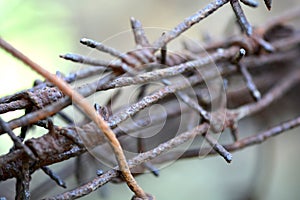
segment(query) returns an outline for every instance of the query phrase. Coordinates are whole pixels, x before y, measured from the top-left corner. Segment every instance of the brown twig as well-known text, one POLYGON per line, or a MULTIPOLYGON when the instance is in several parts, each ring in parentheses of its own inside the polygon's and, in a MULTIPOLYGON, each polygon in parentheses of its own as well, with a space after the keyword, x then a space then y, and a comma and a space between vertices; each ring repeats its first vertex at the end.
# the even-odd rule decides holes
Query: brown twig
MULTIPOLYGON (((13 129, 24 126, 36 123, 40 120, 44 119, 55 114, 72 103, 71 99, 68 97, 63 97, 63 98, 59 100, 56 102, 44 107, 41 109, 19 118, 20 119, 15 119, 9 122, 9 125, 11 129, 13 129)), ((108 74, 99 80, 91 84, 88 84, 83 87, 79 88, 78 91, 82 96, 86 97, 92 95, 96 90, 99 85, 102 85, 113 78, 115 76, 112 74, 108 74)), ((4 130, 0 129, 0 134, 2 134, 4 130)))

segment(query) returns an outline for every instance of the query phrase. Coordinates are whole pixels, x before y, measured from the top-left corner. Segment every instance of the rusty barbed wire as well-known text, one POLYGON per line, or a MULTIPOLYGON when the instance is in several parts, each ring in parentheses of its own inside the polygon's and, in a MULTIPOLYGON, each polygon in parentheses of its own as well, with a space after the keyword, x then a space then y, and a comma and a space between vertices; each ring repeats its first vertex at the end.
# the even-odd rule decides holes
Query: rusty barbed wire
MULTIPOLYGON (((12 178, 17 178, 16 199, 29 199, 30 175, 40 168, 61 187, 66 187, 66 183, 47 166, 80 156, 91 148, 100 145, 109 144, 118 149, 114 151, 119 165, 105 172, 99 171, 92 180, 71 190, 46 199, 73 199, 87 195, 115 178, 125 181, 135 194, 134 199, 155 199, 152 195, 145 193, 137 184, 129 169, 141 167, 141 171, 149 170, 156 176, 158 172, 154 165, 172 160, 196 157, 205 153, 209 155, 219 153, 228 163, 233 159, 231 152, 260 143, 273 136, 300 125, 299 116, 256 135, 244 138, 240 135, 238 121, 266 108, 279 98, 283 98, 285 93, 300 83, 300 70, 293 64, 299 61, 300 31, 295 27, 285 25, 289 20, 297 16, 294 11, 254 29, 244 15, 240 2, 252 7, 257 7, 257 2, 250 0, 216 0, 194 14, 187 18, 172 30, 164 33, 152 45, 148 40, 140 21, 131 18, 131 25, 136 45, 135 49, 124 53, 94 40, 84 38, 80 40, 82 44, 113 56, 118 60, 110 61, 103 61, 76 54, 59 55, 64 59, 92 66, 65 76, 58 72, 56 76, 47 73, 43 67, 36 67, 49 81, 38 81, 34 87, 0 99, 0 114, 27 108, 25 115, 6 123, 0 118, 0 134, 8 134, 14 142, 14 148, 7 154, 0 156, 0 182, 12 178), (178 54, 169 53, 167 47, 170 42, 227 3, 230 3, 244 34, 220 41, 206 43, 203 48, 210 54, 205 54, 194 46, 185 45, 186 49, 178 54), (159 138, 154 147, 149 149, 146 142, 129 137, 131 133, 142 130, 160 123, 166 117, 158 115, 151 120, 139 113, 157 102, 161 102, 167 109, 167 120, 176 119, 180 114, 193 112, 200 116, 200 123, 177 135, 168 134, 169 138, 159 138), (212 110, 209 106, 216 99, 206 99, 208 91, 202 84, 207 80, 214 80, 220 74, 226 80, 235 74, 243 77, 246 87, 235 91, 236 98, 247 92, 256 100, 239 105, 233 104, 231 109, 227 107, 223 110, 212 110), (142 84, 147 85, 139 89, 139 94, 135 101, 128 105, 121 105, 116 112, 112 112, 113 103, 121 96, 118 92, 125 87, 142 84), (95 121, 87 120, 77 123, 61 110, 72 104, 72 97, 77 93, 82 96, 75 98, 75 102, 86 111, 83 115, 88 115, 95 121), (182 153, 166 152, 196 137, 201 135, 210 145, 211 149, 188 149, 182 153), (118 91, 115 95, 108 99, 105 105, 95 105, 96 110, 91 110, 91 106, 81 99, 105 90, 118 91), (25 139, 26 131, 20 134, 23 141, 11 131, 17 127, 39 126, 47 129, 47 133, 37 138, 25 139), (218 127, 216 132, 231 129, 234 140, 230 145, 223 145, 212 137, 208 131, 212 127, 218 127), (130 143, 136 143, 138 154, 127 161, 122 155, 123 147, 130 143), (71 83, 77 80, 87 80, 96 73, 103 73, 102 77, 96 81, 85 83, 74 89, 67 85, 62 88, 62 84, 71 83), (59 113, 66 121, 68 125, 64 126, 55 125, 49 118, 59 113), (216 62, 219 74, 208 68, 204 78, 197 70, 216 62), (159 82, 163 85, 148 93, 149 82, 159 82), (197 93, 197 99, 192 99, 186 88, 192 87, 197 93), (135 121, 123 127, 118 126, 132 117, 135 121), (184 77, 188 82, 169 81, 180 76, 184 77), (260 77, 268 79, 264 82, 256 80, 256 71, 260 72, 260 77), (224 124, 217 120, 212 120, 212 116, 224 117, 224 124), (178 101, 184 102, 182 109, 178 108, 178 101), (284 70, 280 65, 286 65, 284 70), (277 32, 273 36, 270 32, 277 32), (86 137, 80 137, 84 133, 86 137), (106 140, 106 135, 110 140, 106 140)), ((20 58, 17 52, 1 38, 0 46, 16 57, 20 58)), ((272 1, 265 0, 266 8, 271 9, 272 1)), ((36 66, 32 61, 24 59, 29 66, 36 66)), ((230 91, 226 91, 230 97, 230 91)))

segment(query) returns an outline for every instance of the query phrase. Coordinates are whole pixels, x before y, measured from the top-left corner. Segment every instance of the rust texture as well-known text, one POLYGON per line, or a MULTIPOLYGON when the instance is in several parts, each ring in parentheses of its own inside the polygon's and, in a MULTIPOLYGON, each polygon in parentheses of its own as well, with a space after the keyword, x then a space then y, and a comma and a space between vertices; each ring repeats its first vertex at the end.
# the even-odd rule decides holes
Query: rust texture
MULTIPOLYGON (((134 18, 130 19, 132 32, 136 46, 133 50, 123 53, 98 41, 86 38, 81 39, 80 43, 86 46, 111 55, 115 58, 111 62, 71 53, 60 55, 62 59, 87 65, 88 67, 66 75, 60 73, 52 74, 23 54, 0 37, 0 46, 8 52, 44 77, 44 81, 36 80, 33 87, 8 96, 0 97, 0 114, 21 110, 26 110, 24 115, 7 122, 0 118, 0 134, 8 134, 14 144, 7 154, 0 156, 0 181, 16 178, 16 199, 30 199, 31 174, 40 169, 60 187, 67 188, 67 183, 59 175, 47 166, 76 157, 76 166, 74 172, 79 186, 45 199, 75 199, 90 194, 107 183, 126 182, 133 195, 133 199, 155 199, 155 195, 145 192, 137 183, 135 177, 148 169, 155 176, 160 175, 156 165, 179 159, 184 159, 207 155, 219 155, 229 164, 234 158, 232 152, 261 143, 268 139, 300 125, 300 117, 295 117, 256 134, 244 138, 241 132, 239 121, 267 109, 277 100, 285 98, 285 94, 298 86, 300 82, 300 71, 298 66, 300 55, 300 29, 288 23, 299 16, 299 9, 282 15, 256 27, 251 25, 244 14, 240 3, 257 8, 257 2, 253 0, 216 0, 194 14, 186 18, 170 31, 164 33, 151 44, 146 35, 141 22, 134 18), (204 49, 200 49, 195 45, 185 43, 182 51, 177 54, 168 51, 168 44, 180 35, 225 5, 230 4, 241 29, 241 34, 218 40, 203 43, 204 49), (86 152, 100 146, 111 147, 112 151, 106 157, 116 166, 106 171, 98 170, 93 179, 83 184, 79 181, 84 176, 82 164, 86 152), (155 136, 149 140, 144 138, 147 128, 154 128, 164 120, 173 122, 172 127, 162 131, 162 136, 155 136), (177 147, 194 139, 201 136, 211 147, 202 149, 192 147, 183 152, 177 152, 177 147), (112 91, 113 95, 102 105, 98 104, 91 105, 85 98, 106 91, 112 91), (123 89, 129 86, 138 86, 137 94, 129 104, 122 99, 123 89), (164 115, 156 115, 150 118, 142 113, 155 104, 163 105, 165 109, 164 115), (26 133, 35 125, 47 130, 44 135, 34 138, 27 138, 26 133), (215 133, 222 133, 228 128, 233 140, 226 144, 214 138, 215 133), (64 110, 72 104, 79 110, 83 120, 77 121, 64 110), (184 115, 187 128, 176 134, 177 119, 184 115), (136 156, 128 158, 124 151, 135 147, 136 156), (207 85, 210 81, 214 81, 219 78, 222 80, 220 89, 214 83, 210 89, 207 85), (58 116, 65 121, 64 125, 55 124, 52 120, 53 116, 58 116), (222 99, 210 92, 226 93, 227 102, 223 103, 222 99), (102 74, 98 80, 90 81, 91 76, 98 73, 102 74), (196 125, 191 122, 195 115, 200 118, 196 125), (232 77, 240 77, 239 81, 231 85, 232 77), (77 79, 81 84, 77 87, 71 86, 77 79), (149 86, 153 83, 159 85, 153 89, 149 86), (15 128, 21 128, 21 134, 16 133, 15 128), (217 101, 221 106, 212 108, 217 101), (138 132, 140 138, 131 137, 138 132), (177 81, 180 77, 185 81, 177 81), (121 105, 116 105, 119 100, 121 105)), ((272 1, 265 0, 266 8, 271 9, 272 1)), ((92 157, 89 163, 95 163, 92 157)))

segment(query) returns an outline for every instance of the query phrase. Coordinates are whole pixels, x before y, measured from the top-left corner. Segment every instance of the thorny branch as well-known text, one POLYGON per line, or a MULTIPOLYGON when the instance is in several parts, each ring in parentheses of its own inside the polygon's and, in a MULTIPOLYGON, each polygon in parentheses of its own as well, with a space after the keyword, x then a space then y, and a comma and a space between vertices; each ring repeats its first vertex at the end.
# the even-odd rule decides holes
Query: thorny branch
MULTIPOLYGON (((232 152, 264 141, 283 132, 300 125, 300 117, 292 119, 258 134, 242 138, 238 123, 242 119, 252 115, 265 109, 300 83, 300 72, 297 66, 299 59, 300 30, 288 24, 290 20, 299 16, 299 10, 288 13, 274 19, 259 27, 253 28, 247 19, 239 2, 252 7, 258 7, 254 0, 215 0, 168 32, 163 33, 152 45, 148 40, 141 24, 138 20, 131 18, 131 25, 136 45, 136 49, 124 53, 93 40, 84 38, 79 41, 87 46, 112 55, 118 59, 110 62, 75 54, 59 55, 64 59, 92 66, 65 76, 59 73, 53 75, 29 59, 16 49, 0 38, 0 46, 44 77, 46 81, 36 81, 33 88, 0 98, 0 114, 22 109, 26 109, 25 115, 7 122, 0 119, 0 134, 8 134, 14 143, 14 147, 7 154, 0 156, 0 180, 4 181, 11 178, 16 178, 16 199, 30 199, 29 187, 31 176, 36 170, 41 169, 60 186, 66 187, 66 183, 47 166, 79 156, 98 147, 108 144, 112 147, 118 166, 96 176, 91 180, 71 190, 46 199, 75 199, 89 194, 105 184, 117 178, 124 180, 135 194, 134 199, 155 199, 152 195, 145 193, 137 184, 130 170, 141 169, 138 174, 148 168, 157 174, 152 165, 179 159, 201 156, 205 154, 212 155, 218 153, 229 163, 232 159, 232 152), (242 31, 246 33, 219 41, 215 41, 203 45, 205 49, 199 49, 197 45, 184 44, 186 49, 177 55, 168 53, 167 44, 227 3, 231 4, 242 31), (195 113, 201 118, 196 124, 188 123, 186 130, 177 135, 173 134, 174 130, 169 129, 157 138, 154 146, 150 146, 144 141, 137 140, 130 136, 137 133, 141 136, 147 133, 147 129, 160 124, 163 120, 167 122, 178 119, 181 115, 195 113), (211 106, 220 99, 216 96, 208 97, 211 89, 203 85, 220 77, 230 81, 232 76, 242 76, 243 80, 237 84, 241 86, 233 91, 226 90, 226 95, 241 103, 228 102, 231 106, 222 105, 215 110, 211 106), (19 127, 29 127, 32 126, 41 126, 49 131, 41 137, 23 140, 12 131, 19 127), (97 111, 84 98, 106 90, 118 91, 105 105, 96 105, 97 111), (208 149, 188 149, 184 152, 176 152, 177 147, 200 135, 212 146, 208 149), (128 86, 138 86, 139 94, 133 103, 117 105, 113 104, 121 98, 119 91, 128 86), (231 129, 234 139, 232 144, 223 145, 210 134, 221 132, 227 128, 231 129), (143 111, 156 103, 163 105, 166 110, 166 115, 156 115, 150 119, 143 115, 143 111), (80 109, 85 119, 79 122, 74 121, 63 110, 73 103, 80 109), (86 80, 100 72, 104 75, 97 81, 86 83, 73 89, 69 84, 77 80, 86 80), (139 153, 134 157, 126 159, 123 149, 133 143, 137 143, 139 153), (58 113, 68 123, 63 127, 53 124, 50 119, 58 113), (158 88, 150 88, 152 82, 164 84, 158 88), (254 98, 243 99, 247 95, 254 98), (185 103, 179 107, 179 102, 185 103), (184 81, 177 80, 184 77, 184 81), (216 71, 212 65, 216 65, 216 71)), ((266 7, 270 10, 272 1, 265 0, 266 7)))

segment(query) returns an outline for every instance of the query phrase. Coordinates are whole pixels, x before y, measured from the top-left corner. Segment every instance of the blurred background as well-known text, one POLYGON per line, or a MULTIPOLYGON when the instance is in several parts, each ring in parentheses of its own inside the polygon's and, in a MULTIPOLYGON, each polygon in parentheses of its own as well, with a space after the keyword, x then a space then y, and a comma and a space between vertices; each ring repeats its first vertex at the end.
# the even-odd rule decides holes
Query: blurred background
MULTIPOLYGON (((2 37, 35 61, 54 73, 58 70, 65 73, 77 70, 82 66, 59 59, 58 55, 70 52, 79 53, 84 55, 91 54, 91 50, 80 45, 79 40, 84 37, 91 38, 101 42, 109 41, 110 45, 123 51, 134 44, 132 40, 114 41, 109 38, 121 33, 130 32, 129 18, 132 16, 141 21, 145 28, 149 28, 149 37, 151 42, 162 33, 150 30, 167 30, 172 28, 188 16, 207 5, 210 1, 178 0, 143 0, 112 1, 98 0, 74 1, 68 0, 62 1, 12 0, 8 1, 0 0, 0 33, 2 37)), ((236 199, 300 199, 300 174, 299 145, 300 137, 298 128, 270 140, 262 145, 251 147, 233 154, 233 163, 227 164, 221 157, 213 157, 202 159, 193 159, 179 161, 161 170, 159 179, 148 173, 136 179, 144 189, 154 195, 159 199, 236 199)), ((0 97, 31 87, 34 80, 41 77, 0 49, 0 97)), ((260 113, 252 118, 243 120, 240 124, 242 137, 256 133, 281 121, 289 119, 297 115, 297 102, 287 100, 278 102, 265 111, 260 113), (277 116, 271 119, 266 116, 277 116)), ((201 40, 204 34, 208 34, 214 38, 221 38, 235 31, 234 16, 229 5, 226 5, 217 12, 185 33, 185 37, 201 40)), ((244 6, 247 16, 251 24, 256 25, 262 24, 268 19, 300 4, 298 0, 274 1, 272 11, 268 12, 261 0, 259 8, 253 9, 244 6)), ((125 184, 109 184, 102 190, 81 199, 130 199, 132 194, 125 184)), ((8 200, 14 196, 14 180, 0 183, 0 197, 5 196, 8 200)), ((43 181, 49 179, 39 171, 33 174, 31 187, 34 193, 43 181)), ((0 136, 0 154, 6 153, 12 144, 6 136, 0 136)), ((31 193, 34 199, 64 191, 53 184, 49 184, 53 189, 46 194, 39 194, 31 193)), ((0 116, 7 120, 22 115, 24 111, 18 111, 0 116)), ((69 189, 76 186, 73 176, 66 180, 69 189)), ((290 99, 297 99, 297 91, 288 93, 290 99)), ((52 168, 58 171, 64 164, 56 164, 52 168)), ((33 133, 31 137, 37 137, 33 133)), ((69 163, 75 162, 71 159, 69 163)))

